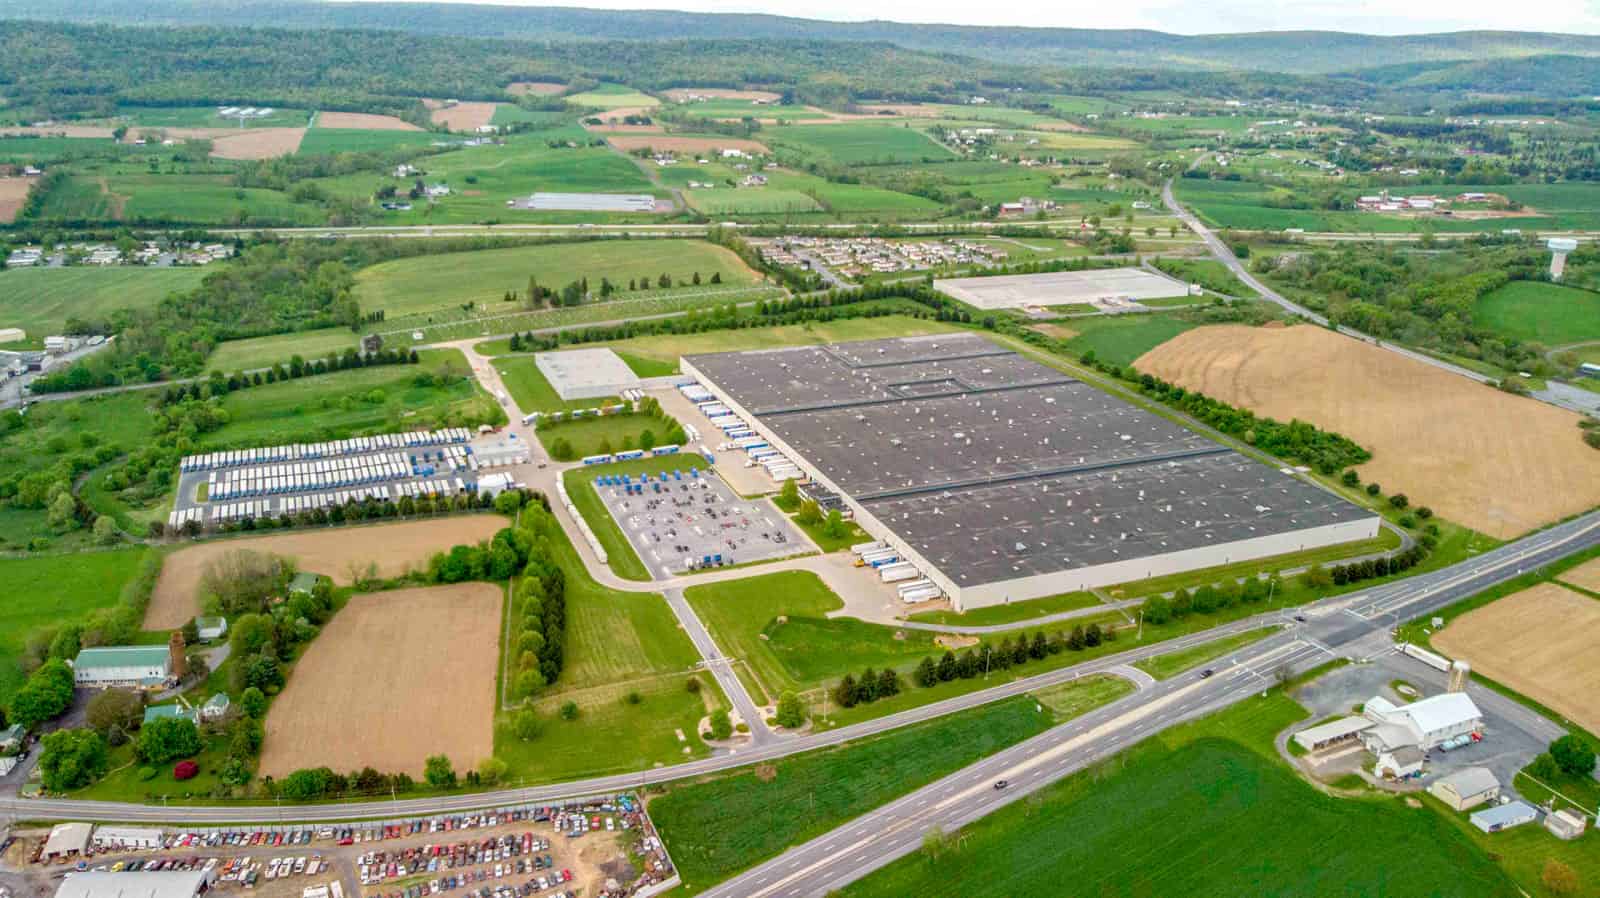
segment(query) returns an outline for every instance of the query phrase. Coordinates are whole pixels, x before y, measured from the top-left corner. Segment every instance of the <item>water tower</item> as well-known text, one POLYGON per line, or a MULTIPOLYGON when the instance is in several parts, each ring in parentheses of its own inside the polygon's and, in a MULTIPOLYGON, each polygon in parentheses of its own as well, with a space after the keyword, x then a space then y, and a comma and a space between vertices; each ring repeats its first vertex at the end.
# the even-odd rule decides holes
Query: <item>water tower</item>
POLYGON ((1464 692, 1470 677, 1470 665, 1465 660, 1455 660, 1449 669, 1448 692, 1464 692))
POLYGON ((1561 280, 1567 255, 1577 248, 1577 241, 1572 238, 1564 238, 1556 237, 1547 239, 1547 245, 1553 254, 1550 265, 1550 275, 1552 282, 1561 280))

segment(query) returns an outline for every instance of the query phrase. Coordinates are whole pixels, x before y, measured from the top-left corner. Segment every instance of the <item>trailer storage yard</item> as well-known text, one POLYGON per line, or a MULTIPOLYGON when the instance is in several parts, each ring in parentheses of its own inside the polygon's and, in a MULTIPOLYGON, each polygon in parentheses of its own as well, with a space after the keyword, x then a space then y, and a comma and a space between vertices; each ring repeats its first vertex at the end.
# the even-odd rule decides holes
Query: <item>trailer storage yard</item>
POLYGON ((647 568, 657 576, 791 556, 811 551, 811 546, 789 521, 766 500, 744 500, 714 473, 694 468, 653 475, 596 474, 593 479, 594 489, 647 568))
MULTIPOLYGON (((181 461, 178 499, 168 521, 169 528, 213 527, 242 519, 295 515, 366 500, 395 501, 405 497, 450 496, 478 490, 487 469, 527 462, 527 448, 516 446, 516 435, 476 437, 464 427, 444 430, 385 434, 323 443, 268 447, 185 456, 181 461)), ((502 477, 491 481, 504 488, 502 477)))
POLYGON ((1266 465, 972 334, 947 335, 685 357, 681 369, 699 382, 683 388, 691 400, 705 393, 752 433, 733 442, 747 453, 769 448, 804 478, 839 497, 869 535, 883 541, 901 566, 878 571, 887 582, 931 580, 959 611, 1373 538, 1379 518, 1296 475, 1266 465))

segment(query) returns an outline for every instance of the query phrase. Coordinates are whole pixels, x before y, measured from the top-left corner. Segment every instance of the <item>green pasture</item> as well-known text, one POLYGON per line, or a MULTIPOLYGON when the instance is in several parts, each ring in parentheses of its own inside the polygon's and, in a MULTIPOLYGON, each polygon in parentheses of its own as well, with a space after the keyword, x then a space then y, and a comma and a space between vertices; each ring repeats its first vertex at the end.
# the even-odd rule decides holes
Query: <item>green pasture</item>
POLYGON ((326 357, 331 353, 341 353, 359 345, 359 337, 343 326, 220 342, 207 361, 207 369, 231 373, 268 367, 281 363, 287 365, 295 354, 309 361, 326 357))
POLYGON ((1092 350, 1098 359, 1121 365, 1131 364, 1140 356, 1164 342, 1196 326, 1196 324, 1172 313, 1149 313, 1136 315, 1079 317, 1063 320, 1060 325, 1077 333, 1064 344, 1074 358, 1092 350))
POLYGON ((123 585, 132 579, 148 549, 140 547, 107 551, 13 559, 0 559, 0 579, 5 582, 9 598, 0 604, 0 703, 4 703, 26 678, 18 665, 29 635, 40 629, 80 619, 89 611, 114 605, 118 601, 123 585))
POLYGON ((74 266, 61 268, 28 268, 0 271, 0 327, 20 327, 26 330, 31 343, 42 345, 43 336, 61 333, 69 319, 103 321, 115 310, 150 308, 171 293, 191 290, 199 284, 208 269, 201 267, 154 268, 139 266, 74 266))
POLYGON ((821 156, 846 165, 888 164, 922 161, 940 161, 955 158, 955 154, 917 129, 900 125, 864 123, 825 125, 796 125, 763 132, 763 140, 797 147, 811 154, 821 156))
MULTIPOLYGON (((218 110, 232 103, 220 106, 144 106, 120 105, 117 112, 133 132, 149 128, 239 128, 239 117, 223 117, 218 115, 218 110)), ((275 127, 300 127, 306 125, 310 116, 309 110, 271 107, 273 111, 268 116, 252 116, 243 119, 244 128, 275 127)))
POLYGON ((1510 337, 1555 346, 1600 338, 1600 293, 1537 281, 1513 281, 1479 298, 1474 315, 1478 324, 1510 337))
POLYGON ((319 207, 296 203, 279 191, 231 186, 226 175, 146 174, 71 175, 47 195, 40 214, 40 220, 149 222, 154 223, 296 225, 317 224, 326 219, 319 207))
POLYGON ((655 97, 622 85, 612 84, 601 84, 591 90, 566 95, 564 99, 571 105, 607 109, 631 107, 653 107, 661 104, 659 100, 655 97))
POLYGON ((442 138, 440 134, 421 130, 357 129, 313 127, 306 132, 296 154, 303 156, 355 153, 382 152, 404 147, 425 147, 442 138))
POLYGON ((646 298, 659 293, 655 285, 661 273, 670 275, 681 293, 754 283, 755 275, 733 252, 704 241, 669 239, 633 240, 616 239, 427 255, 381 263, 358 272, 356 295, 365 311, 383 310, 391 323, 403 315, 425 313, 469 303, 481 303, 490 314, 499 309, 508 290, 526 296, 530 276, 543 286, 557 291, 572 281, 587 277, 591 292, 599 292, 601 277, 608 277, 620 290, 615 299, 646 298), (650 291, 627 291, 628 281, 650 279, 650 291), (712 274, 721 274, 722 285, 709 284, 712 274), (698 287, 688 283, 697 271, 702 279, 698 287))

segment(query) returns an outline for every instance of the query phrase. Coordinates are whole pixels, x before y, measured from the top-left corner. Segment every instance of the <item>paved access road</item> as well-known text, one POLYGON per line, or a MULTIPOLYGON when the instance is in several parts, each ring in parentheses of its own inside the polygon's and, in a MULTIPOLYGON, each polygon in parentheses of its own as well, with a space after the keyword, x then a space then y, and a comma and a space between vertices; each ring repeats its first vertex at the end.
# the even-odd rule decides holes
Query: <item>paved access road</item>
POLYGON ((716 645, 712 637, 691 607, 680 588, 670 588, 663 591, 664 598, 703 660, 702 666, 711 672, 720 687, 733 704, 740 717, 748 726, 753 744, 759 746, 770 743, 775 738, 765 722, 765 716, 741 683, 732 667, 732 662, 716 645))

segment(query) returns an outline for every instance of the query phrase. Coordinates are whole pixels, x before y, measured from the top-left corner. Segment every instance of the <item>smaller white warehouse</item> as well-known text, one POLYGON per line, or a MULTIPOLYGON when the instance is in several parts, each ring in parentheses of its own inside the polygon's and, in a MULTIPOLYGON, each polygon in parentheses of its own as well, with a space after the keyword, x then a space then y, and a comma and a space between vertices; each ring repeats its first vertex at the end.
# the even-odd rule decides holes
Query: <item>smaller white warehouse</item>
POLYGON ((93 828, 92 824, 83 822, 60 823, 53 827, 41 851, 41 856, 44 860, 65 859, 83 855, 88 849, 93 828))
POLYGON ((618 396, 625 390, 638 389, 641 385, 641 380, 613 350, 602 348, 593 348, 535 353, 535 364, 561 398, 567 401, 618 396))
POLYGON ((212 872, 203 870, 194 871, 116 872, 87 871, 68 874, 55 894, 55 898, 193 898, 205 892, 212 882, 212 872))
POLYGON ((1428 791, 1456 811, 1464 811, 1483 803, 1493 801, 1500 796, 1500 784, 1492 771, 1483 767, 1468 767, 1438 779, 1428 787, 1428 791))
POLYGON ((148 850, 160 847, 163 838, 162 831, 156 828, 116 826, 99 826, 94 831, 91 842, 97 852, 129 850, 148 850))

